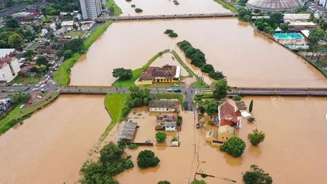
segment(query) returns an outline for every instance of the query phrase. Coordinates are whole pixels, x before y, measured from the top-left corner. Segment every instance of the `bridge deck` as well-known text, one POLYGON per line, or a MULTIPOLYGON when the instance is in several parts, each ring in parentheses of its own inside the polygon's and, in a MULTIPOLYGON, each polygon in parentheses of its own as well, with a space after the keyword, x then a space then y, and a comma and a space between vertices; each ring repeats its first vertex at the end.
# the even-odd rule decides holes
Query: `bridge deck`
POLYGON ((227 17, 233 17, 237 15, 234 13, 210 13, 208 14, 183 14, 165 15, 153 15, 135 16, 114 16, 100 17, 96 19, 96 21, 101 22, 105 21, 106 20, 120 21, 135 20, 147 20, 166 19, 179 19, 198 18, 208 18, 227 17))
MULTIPOLYGON (((234 88, 227 94, 231 95, 252 96, 327 96, 327 92, 326 88, 234 88)), ((96 87, 84 86, 72 86, 68 87, 60 88, 60 94, 96 94, 119 93, 128 93, 128 89, 126 88, 101 87, 100 86, 96 87)), ((160 93, 167 92, 166 88, 152 88, 150 93, 160 93)), ((198 94, 209 93, 213 90, 207 89, 201 90, 194 89, 192 90, 198 94)), ((182 92, 186 92, 188 90, 182 89, 182 92)))

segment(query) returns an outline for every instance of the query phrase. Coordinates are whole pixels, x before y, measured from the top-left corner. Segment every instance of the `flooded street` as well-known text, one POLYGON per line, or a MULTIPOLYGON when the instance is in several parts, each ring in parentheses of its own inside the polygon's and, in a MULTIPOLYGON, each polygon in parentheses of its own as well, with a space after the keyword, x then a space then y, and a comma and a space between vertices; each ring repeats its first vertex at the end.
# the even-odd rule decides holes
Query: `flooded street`
POLYGON ((144 0, 132 0, 130 3, 125 0, 116 0, 117 5, 121 8, 123 12, 122 16, 137 15, 163 15, 180 14, 203 13, 225 13, 229 11, 218 4, 213 0, 176 0, 180 5, 175 5, 173 0, 158 0, 154 1, 144 0), (131 6, 133 4, 138 8, 140 8, 144 11, 141 13, 136 13, 131 6))
MULTIPOLYGON (((249 124, 243 120, 243 125, 238 134, 248 143, 245 152, 241 158, 233 158, 206 143, 204 135, 204 131, 195 129, 193 113, 187 112, 182 113, 183 121, 182 130, 179 134, 181 145, 180 147, 165 147, 161 146, 149 147, 140 147, 136 150, 128 150, 128 153, 132 155, 132 159, 136 161, 137 154, 144 149, 152 149, 161 160, 160 166, 151 169, 141 170, 136 166, 133 169, 123 173, 116 178, 121 182, 119 183, 132 184, 136 181, 143 183, 155 183, 161 180, 168 180, 173 184, 187 183, 191 181, 196 171, 214 175, 214 178, 205 178, 208 184, 230 183, 223 180, 223 178, 237 180, 239 184, 242 179, 242 172, 246 172, 251 164, 256 164, 269 173, 273 177, 274 183, 284 184, 291 183, 305 184, 310 183, 322 184, 326 182, 326 170, 325 166, 326 160, 326 125, 325 121, 326 105, 326 98, 307 98, 257 97, 248 97, 246 101, 254 100, 254 115, 256 119, 255 124, 249 124), (256 127, 266 133, 266 138, 264 142, 257 147, 251 146, 247 139, 247 134, 252 131, 256 127)), ((134 114, 132 118, 136 120, 140 127, 137 132, 136 141, 143 141, 148 139, 155 141, 154 137, 155 133, 154 128, 156 120, 154 115, 150 115, 147 113, 143 113, 136 119, 134 114)), ((111 138, 114 139, 116 132, 113 130, 111 138)))
POLYGON ((75 183, 79 178, 79 170, 88 157, 88 153, 96 142, 110 121, 110 119, 103 105, 104 101, 103 96, 61 96, 61 97, 44 109, 36 113, 30 118, 24 121, 24 124, 16 128, 13 128, 0 137, 0 184, 42 184, 75 183))
POLYGON ((187 40, 195 47, 200 49, 206 54, 207 62, 211 64, 218 70, 222 71, 227 77, 228 82, 232 86, 245 87, 325 87, 326 83, 325 78, 315 69, 305 61, 286 49, 254 31, 252 27, 246 24, 240 22, 234 18, 221 18, 217 19, 199 19, 155 21, 121 22, 112 24, 104 34, 95 43, 81 60, 73 67, 71 75, 71 85, 109 85, 115 80, 112 76, 112 70, 117 67, 136 68, 141 66, 154 55, 160 51, 168 48, 173 49, 177 49, 176 44, 178 41, 187 40), (175 40, 162 33, 169 28, 174 30, 179 36, 175 40))

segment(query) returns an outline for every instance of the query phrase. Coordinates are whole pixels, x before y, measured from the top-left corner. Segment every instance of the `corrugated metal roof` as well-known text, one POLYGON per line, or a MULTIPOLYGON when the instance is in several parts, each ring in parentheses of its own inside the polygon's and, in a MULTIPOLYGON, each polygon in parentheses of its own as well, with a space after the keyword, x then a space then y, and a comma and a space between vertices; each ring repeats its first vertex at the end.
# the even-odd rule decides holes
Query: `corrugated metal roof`
POLYGON ((250 0, 246 3, 249 8, 262 10, 265 11, 289 11, 294 10, 298 8, 303 5, 302 1, 296 0, 250 0))

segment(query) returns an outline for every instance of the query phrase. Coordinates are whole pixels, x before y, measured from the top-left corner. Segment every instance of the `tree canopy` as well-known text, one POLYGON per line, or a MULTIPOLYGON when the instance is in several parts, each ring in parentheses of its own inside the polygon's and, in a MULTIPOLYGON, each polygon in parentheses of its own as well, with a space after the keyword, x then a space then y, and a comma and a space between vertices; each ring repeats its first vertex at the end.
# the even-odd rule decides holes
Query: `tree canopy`
POLYGON ((260 131, 256 129, 251 132, 253 133, 248 134, 248 138, 250 141, 252 145, 256 146, 260 143, 264 141, 265 137, 265 136, 264 132, 260 131))
POLYGON ((229 89, 229 87, 226 80, 222 79, 220 80, 218 80, 215 84, 215 88, 213 92, 214 99, 215 98, 217 99, 220 100, 226 97, 227 93, 229 89))
POLYGON ((154 167, 158 165, 160 161, 158 157, 155 156, 154 152, 153 152, 150 150, 145 150, 141 151, 138 155, 137 159, 137 163, 139 167, 144 169, 145 168, 154 167))
POLYGON ((271 176, 263 170, 257 166, 255 165, 251 165, 250 168, 250 170, 243 174, 243 180, 245 184, 272 184, 273 181, 271 176))
POLYGON ((229 154, 234 157, 240 157, 243 153, 245 149, 246 145, 244 141, 240 138, 235 136, 230 138, 220 147, 220 151, 221 150, 229 154))
POLYGON ((128 80, 132 78, 133 74, 132 75, 132 70, 130 69, 119 68, 115 68, 112 73, 114 75, 112 76, 119 79, 117 80, 128 80))
POLYGON ((161 132, 157 132, 155 136, 156 140, 158 143, 162 143, 165 142, 166 138, 166 133, 164 132, 159 131, 161 132))

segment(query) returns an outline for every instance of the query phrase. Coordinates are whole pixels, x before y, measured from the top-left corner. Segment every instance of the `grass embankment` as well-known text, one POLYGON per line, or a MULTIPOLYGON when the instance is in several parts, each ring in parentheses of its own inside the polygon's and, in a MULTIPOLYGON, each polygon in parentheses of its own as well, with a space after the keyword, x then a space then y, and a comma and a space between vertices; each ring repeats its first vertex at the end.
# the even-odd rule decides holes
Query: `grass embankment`
POLYGON ((187 66, 182 60, 175 50, 172 50, 171 52, 176 59, 180 64, 181 66, 185 68, 185 70, 190 74, 188 75, 193 76, 197 79, 191 86, 194 88, 208 88, 209 86, 205 83, 201 77, 200 77, 187 66))
MULTIPOLYGON (((62 63, 56 72, 55 71, 53 77, 57 84, 61 86, 65 86, 69 85, 71 69, 74 65, 79 59, 82 53, 74 53, 73 56, 65 60, 63 64, 62 63)), ((106 30, 111 24, 113 22, 109 21, 108 21, 94 28, 94 29, 87 38, 83 41, 83 45, 84 51, 87 51, 91 46, 106 30)))
POLYGON ((237 9, 234 5, 223 0, 213 0, 223 6, 225 8, 229 10, 234 13, 237 13, 237 9))
POLYGON ((182 104, 184 100, 184 96, 182 94, 176 93, 160 93, 152 95, 152 98, 155 99, 178 99, 181 104, 182 104))
POLYGON ((116 123, 120 121, 124 118, 123 115, 122 111, 126 104, 129 94, 107 94, 105 98, 105 107, 107 111, 110 115, 112 120, 112 123, 116 123))
POLYGON ((120 16, 118 15, 122 14, 122 11, 120 7, 116 4, 114 0, 107 0, 106 2, 106 6, 112 13, 113 11, 113 15, 116 16, 120 16))
POLYGON ((116 80, 112 85, 112 86, 117 87, 128 87, 135 86, 135 82, 149 66, 159 57, 165 53, 169 52, 168 48, 167 50, 162 51, 153 56, 151 59, 149 59, 147 63, 140 68, 134 69, 132 72, 133 75, 131 79, 129 80, 120 81, 122 80, 116 80))
POLYGON ((4 133, 12 127, 21 122, 25 119, 31 116, 31 114, 43 108, 47 105, 53 101, 57 98, 59 94, 56 92, 48 94, 44 97, 44 100, 41 100, 41 101, 31 105, 25 105, 25 107, 21 108, 20 109, 21 105, 18 105, 13 109, 4 117, 1 119, 0 120, 0 134, 2 134, 4 133))

